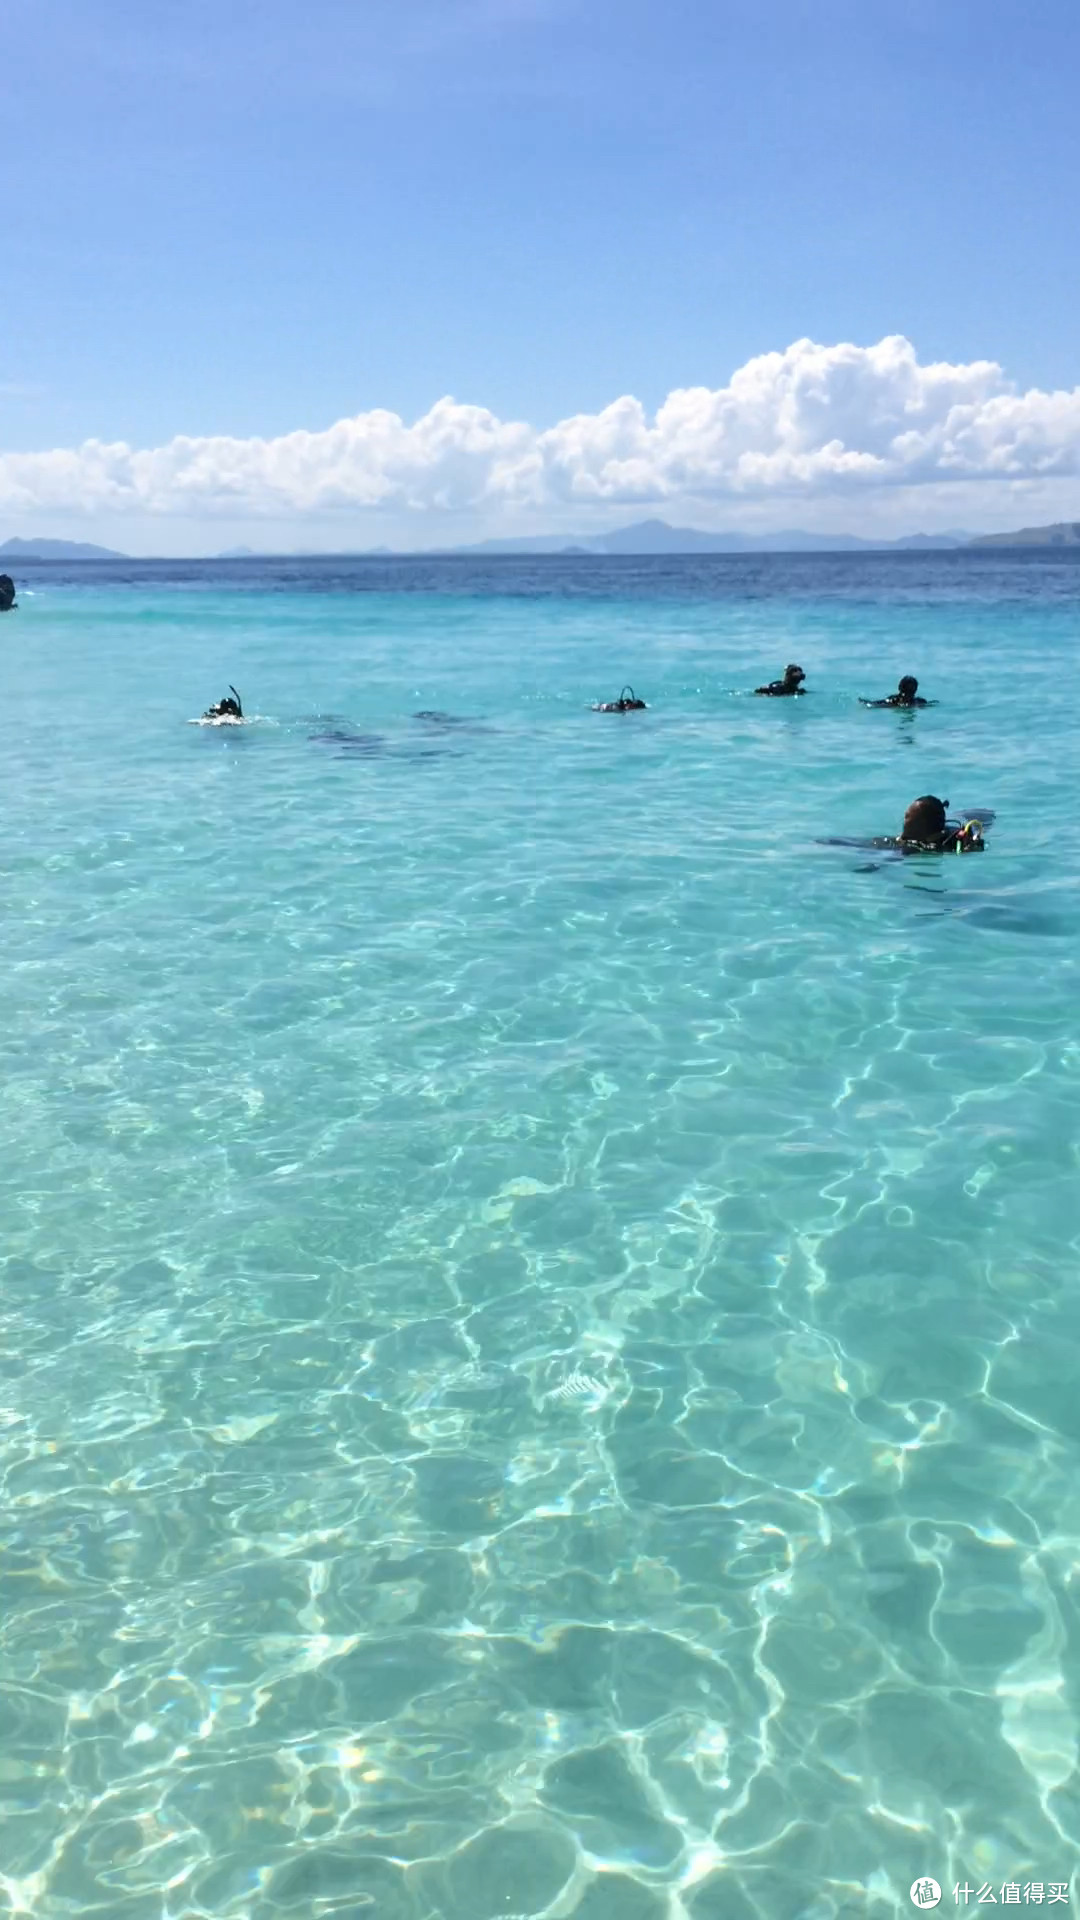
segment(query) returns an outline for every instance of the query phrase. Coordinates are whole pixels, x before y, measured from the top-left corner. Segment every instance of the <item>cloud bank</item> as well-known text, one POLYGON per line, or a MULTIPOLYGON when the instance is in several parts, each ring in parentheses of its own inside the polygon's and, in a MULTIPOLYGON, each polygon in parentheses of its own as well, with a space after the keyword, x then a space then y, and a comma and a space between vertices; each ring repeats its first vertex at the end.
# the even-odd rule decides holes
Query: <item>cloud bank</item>
POLYGON ((652 417, 632 396, 542 430, 446 397, 410 426, 392 412, 377 409, 342 420, 323 431, 296 431, 273 439, 181 436, 150 450, 93 440, 74 449, 0 454, 0 511, 12 516, 38 512, 273 519, 376 508, 422 513, 569 509, 865 496, 877 490, 991 481, 1038 482, 1080 475, 1080 390, 1017 392, 994 361, 921 364, 907 339, 893 335, 870 347, 805 341, 748 360, 723 387, 674 389, 652 417))

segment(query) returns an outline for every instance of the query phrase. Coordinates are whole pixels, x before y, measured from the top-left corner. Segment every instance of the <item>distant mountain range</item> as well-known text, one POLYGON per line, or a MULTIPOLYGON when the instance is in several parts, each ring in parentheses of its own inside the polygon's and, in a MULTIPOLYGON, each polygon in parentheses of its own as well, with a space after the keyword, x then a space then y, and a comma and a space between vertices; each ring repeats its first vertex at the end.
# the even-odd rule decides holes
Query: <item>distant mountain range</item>
POLYGON ((123 559, 128 557, 121 553, 95 544, 45 538, 25 539, 12 538, 0 546, 0 557, 47 559, 123 559))
MULTIPOLYGON (((425 553, 470 556, 587 555, 602 556, 795 553, 800 552, 872 552, 953 550, 966 547, 1039 548, 1080 547, 1080 521, 983 536, 955 529, 941 534, 918 533, 893 540, 871 539, 847 533, 823 534, 796 529, 760 534, 709 531, 675 526, 654 517, 599 535, 544 535, 494 538, 465 546, 425 549, 425 553)), ((43 538, 15 539, 0 545, 0 558, 54 560, 123 560, 128 555, 90 543, 43 538)), ((392 557, 395 550, 381 546, 360 553, 265 555, 240 546, 217 555, 221 559, 392 557)), ((419 557, 400 552, 402 558, 419 557)))
POLYGON ((628 555, 713 553, 726 554, 784 552, 831 552, 950 549, 970 544, 974 536, 966 532, 951 532, 938 535, 917 534, 894 540, 873 540, 850 534, 820 534, 798 529, 757 535, 674 527, 660 519, 648 519, 602 535, 520 537, 491 539, 452 551, 476 555, 521 554, 579 554, 628 555))
POLYGON ((1026 528, 1013 533, 989 535, 973 539, 971 544, 978 547, 1080 547, 1080 521, 1072 523, 1058 523, 1045 527, 1026 528))

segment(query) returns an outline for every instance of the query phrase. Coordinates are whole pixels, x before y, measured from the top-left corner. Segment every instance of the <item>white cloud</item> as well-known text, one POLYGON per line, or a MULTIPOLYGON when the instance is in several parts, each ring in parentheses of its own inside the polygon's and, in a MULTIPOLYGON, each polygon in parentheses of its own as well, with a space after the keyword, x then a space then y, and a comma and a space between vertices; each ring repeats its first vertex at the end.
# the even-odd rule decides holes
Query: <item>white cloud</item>
POLYGON ((323 431, 298 431, 273 439, 181 436, 152 450, 92 441, 70 450, 0 454, 0 509, 12 517, 35 513, 179 516, 189 520, 310 518, 375 507, 416 514, 564 511, 616 506, 866 498, 885 489, 930 489, 989 481, 1028 485, 1080 475, 1080 391, 1017 393, 995 362, 920 364, 910 342, 893 335, 870 347, 817 345, 807 340, 746 362, 723 388, 675 389, 651 419, 639 401, 624 395, 597 413, 574 416, 544 430, 444 398, 412 425, 382 409, 344 419, 323 431))

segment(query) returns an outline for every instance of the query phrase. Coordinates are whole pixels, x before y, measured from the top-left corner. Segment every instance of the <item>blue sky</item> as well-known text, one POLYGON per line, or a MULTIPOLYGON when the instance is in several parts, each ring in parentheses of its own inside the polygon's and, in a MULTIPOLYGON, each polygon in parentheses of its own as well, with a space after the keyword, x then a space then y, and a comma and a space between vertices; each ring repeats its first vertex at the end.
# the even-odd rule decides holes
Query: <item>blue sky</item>
MULTIPOLYGON (((261 0, 8 0, 4 55, 5 284, 0 339, 0 451, 33 453, 98 438, 153 450, 181 435, 273 438, 383 408, 412 423, 445 394, 540 431, 633 394, 650 416, 673 388, 723 389, 742 364, 802 339, 864 346, 904 334, 922 363, 995 361, 1016 389, 1075 389, 1079 381, 1080 15, 1072 0, 990 9, 960 0, 804 4, 689 0, 261 0)), ((83 496, 28 487, 0 494, 0 531, 76 531, 140 550, 210 549, 263 522, 264 506, 247 492, 186 514, 183 503, 83 496)), ((836 499, 828 487, 761 500, 738 490, 665 497, 645 508, 704 524, 815 524, 885 515, 918 525, 917 498, 836 499)), ((1014 524, 1016 504, 1080 506, 1072 457, 1059 449, 1009 490, 985 485, 971 498, 923 476, 924 521, 1014 524)), ((540 525, 637 517, 626 487, 570 497, 452 498, 456 531, 502 531, 508 515, 540 525)), ((439 502, 400 491, 372 506, 341 505, 330 531, 352 540, 438 538, 439 502)), ((326 512, 283 495, 256 545, 294 544, 308 525, 325 545, 326 512)))

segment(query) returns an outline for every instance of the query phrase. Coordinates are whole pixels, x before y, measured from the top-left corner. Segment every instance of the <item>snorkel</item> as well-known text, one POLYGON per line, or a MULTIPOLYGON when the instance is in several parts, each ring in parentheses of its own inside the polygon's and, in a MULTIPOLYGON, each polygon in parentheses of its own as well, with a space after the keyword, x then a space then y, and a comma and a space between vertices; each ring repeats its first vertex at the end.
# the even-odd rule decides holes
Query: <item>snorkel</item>
POLYGON ((977 819, 971 819, 964 822, 956 834, 954 851, 958 853, 983 849, 984 843, 982 836, 982 822, 977 819))

